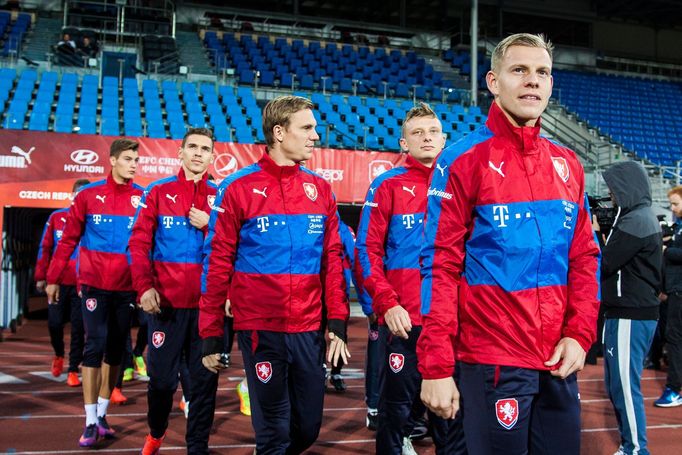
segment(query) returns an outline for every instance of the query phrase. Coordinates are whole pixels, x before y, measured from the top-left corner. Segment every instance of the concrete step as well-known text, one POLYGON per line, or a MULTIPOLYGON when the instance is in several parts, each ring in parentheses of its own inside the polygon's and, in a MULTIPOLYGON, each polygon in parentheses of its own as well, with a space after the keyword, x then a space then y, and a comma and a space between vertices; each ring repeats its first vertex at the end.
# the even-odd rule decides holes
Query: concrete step
POLYGON ((214 71, 210 64, 204 47, 198 34, 193 31, 178 31, 176 34, 176 41, 178 44, 180 55, 180 59, 183 65, 191 66, 193 74, 212 74, 214 71))
POLYGON ((38 17, 30 33, 29 33, 24 47, 23 56, 35 61, 44 61, 47 59, 46 54, 52 50, 52 46, 57 43, 62 26, 62 20, 57 18, 38 17))

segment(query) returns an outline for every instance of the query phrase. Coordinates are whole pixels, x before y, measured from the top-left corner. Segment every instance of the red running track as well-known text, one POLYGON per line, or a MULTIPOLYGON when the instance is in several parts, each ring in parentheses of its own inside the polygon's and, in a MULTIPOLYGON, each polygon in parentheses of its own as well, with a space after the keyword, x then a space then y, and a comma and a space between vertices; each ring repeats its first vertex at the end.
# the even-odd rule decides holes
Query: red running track
MULTIPOLYGON (((92 450, 79 448, 77 442, 84 424, 81 388, 71 388, 53 379, 49 372, 52 355, 45 321, 29 321, 0 345, 0 453, 25 454, 71 454, 88 453, 92 450)), ((350 365, 346 369, 348 389, 344 394, 329 392, 326 397, 323 427, 318 442, 306 453, 337 455, 353 452, 358 455, 374 453, 374 434, 365 428, 364 380, 362 376, 366 332, 364 319, 353 319, 349 332, 352 357, 350 365)), ((619 442, 614 414, 604 391, 602 366, 589 366, 579 376, 583 408, 582 455, 613 455, 619 442)), ((240 354, 233 352, 234 366, 222 374, 214 426, 210 442, 212 452, 218 454, 252 454, 254 446, 249 418, 240 414, 235 388, 243 375, 240 354)), ((651 453, 658 455, 682 455, 682 407, 667 409, 655 408, 652 403, 659 395, 666 381, 664 372, 645 371, 642 383, 647 412, 648 433, 651 453)), ((124 385, 124 393, 130 399, 127 405, 109 407, 108 421, 119 432, 116 439, 100 443, 97 453, 138 453, 146 433, 146 383, 134 381, 124 385)), ((162 453, 184 453, 185 417, 175 407, 162 453)), ((435 453, 429 439, 414 444, 418 454, 427 455, 435 453)))

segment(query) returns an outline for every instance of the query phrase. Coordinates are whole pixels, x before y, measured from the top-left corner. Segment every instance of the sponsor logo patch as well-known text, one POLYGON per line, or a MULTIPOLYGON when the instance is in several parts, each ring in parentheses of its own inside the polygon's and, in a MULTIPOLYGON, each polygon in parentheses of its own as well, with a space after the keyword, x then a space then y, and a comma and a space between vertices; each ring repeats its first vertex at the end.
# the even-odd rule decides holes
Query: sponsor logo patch
POLYGON ((215 172, 220 177, 224 178, 233 173, 238 169, 238 163, 235 157, 226 153, 224 153, 217 156, 213 164, 215 172))
POLYGON ((371 182, 377 177, 387 171, 394 168, 393 162, 386 160, 374 160, 369 163, 369 181, 371 182))
POLYGON ((399 353, 391 353, 389 357, 389 365, 391 370, 395 373, 399 373, 403 369, 404 365, 404 355, 399 353))
POLYGON ((267 384, 272 377, 272 367, 270 362, 264 361, 266 362, 260 362, 256 363, 255 367, 257 376, 260 381, 267 384))
POLYGON ((566 160, 562 157, 552 157, 552 161, 555 169, 557 173, 564 182, 567 182, 570 176, 570 171, 566 160))
POLYGON ((160 331, 154 331, 152 335, 152 343, 155 348, 159 348, 160 347, 164 344, 165 338, 165 333, 160 331))
POLYGON ((86 308, 91 312, 93 312, 97 307, 97 300, 94 298, 88 298, 86 301, 86 308))
POLYGON ((314 201, 317 199, 318 195, 317 187, 312 183, 307 182, 303 184, 306 196, 312 201, 314 201))
POLYGON ((506 429, 509 430, 514 427, 518 420, 518 401, 514 398, 505 399, 497 400, 495 406, 497 419, 501 426, 506 429))

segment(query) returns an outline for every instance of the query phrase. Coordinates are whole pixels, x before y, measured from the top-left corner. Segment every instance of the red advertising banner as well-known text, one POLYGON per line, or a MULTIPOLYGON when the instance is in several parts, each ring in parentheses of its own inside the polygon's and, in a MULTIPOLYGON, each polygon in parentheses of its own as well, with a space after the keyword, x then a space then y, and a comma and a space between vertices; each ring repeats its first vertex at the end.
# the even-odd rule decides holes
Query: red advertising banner
MULTIPOLYGON (((93 181, 105 178, 110 170, 108 151, 113 136, 83 135, 17 130, 0 130, 0 202, 1 206, 46 207, 60 208, 67 205, 73 182, 79 178, 87 178, 93 181)), ((386 152, 369 152, 315 148, 312 159, 305 165, 330 182, 339 203, 361 203, 372 180, 383 172, 401 164, 406 155, 386 152)), ((178 151, 181 141, 177 140, 138 138, 140 161, 135 181, 143 187, 155 180, 176 174, 180 166, 178 151)), ((217 142, 215 146, 216 160, 209 170, 218 182, 240 169, 257 161, 264 151, 264 145, 227 143, 217 142)))

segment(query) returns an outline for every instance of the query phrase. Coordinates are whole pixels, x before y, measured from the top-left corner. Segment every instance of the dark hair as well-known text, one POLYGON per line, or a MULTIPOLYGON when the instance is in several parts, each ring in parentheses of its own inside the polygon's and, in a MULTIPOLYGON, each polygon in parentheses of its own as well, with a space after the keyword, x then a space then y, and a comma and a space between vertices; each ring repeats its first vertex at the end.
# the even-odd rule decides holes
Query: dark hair
POLYGON ((200 128, 189 128, 185 134, 182 141, 181 147, 185 146, 187 138, 191 135, 200 135, 208 137, 212 142, 212 146, 215 141, 212 130, 208 128, 202 127, 200 128))
POLYGON ((86 185, 90 183, 90 180, 86 179, 77 179, 74 183, 72 188, 72 192, 76 192, 81 188, 86 185))
POLYGON ((116 139, 111 143, 110 150, 110 157, 118 158, 123 151, 130 150, 137 152, 139 146, 138 142, 128 139, 116 139))

